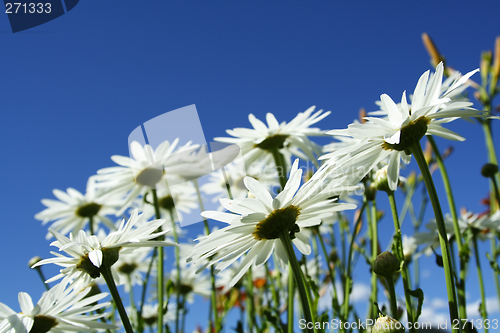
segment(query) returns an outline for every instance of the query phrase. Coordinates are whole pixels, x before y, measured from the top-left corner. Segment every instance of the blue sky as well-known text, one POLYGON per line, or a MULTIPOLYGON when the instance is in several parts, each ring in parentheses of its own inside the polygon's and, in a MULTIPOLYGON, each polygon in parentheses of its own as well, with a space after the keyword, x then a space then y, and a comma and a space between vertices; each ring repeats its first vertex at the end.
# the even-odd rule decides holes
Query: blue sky
MULTIPOLYGON (((404 90, 412 91, 420 75, 430 67, 428 56, 421 43, 421 32, 431 35, 451 66, 464 72, 478 68, 481 51, 492 48, 495 37, 500 34, 497 14, 500 10, 500 2, 440 1, 389 1, 379 2, 357 1, 240 1, 90 1, 81 2, 70 12, 51 22, 20 33, 12 34, 6 14, 0 15, 0 36, 2 47, 0 91, 2 123, 0 150, 3 157, 0 196, 1 207, 0 260, 3 272, 0 277, 0 301, 17 309, 17 292, 27 291, 37 298, 43 290, 35 273, 27 269, 27 262, 33 255, 48 256, 49 244, 44 237, 47 229, 32 217, 43 208, 41 198, 52 198, 52 189, 72 187, 83 191, 88 177, 101 168, 113 165, 110 155, 128 155, 127 138, 132 130, 146 121, 168 111, 195 103, 207 140, 225 135, 225 129, 248 126, 249 112, 264 120, 266 112, 273 112, 280 121, 289 120, 312 105, 333 112, 318 125, 323 129, 344 128, 355 118, 360 107, 375 111, 375 102, 383 92, 398 100, 404 90)), ((442 148, 453 144, 455 151, 448 162, 458 205, 474 210, 482 209, 478 201, 487 194, 488 184, 478 173, 487 158, 480 126, 458 121, 449 127, 468 138, 464 143, 437 141, 442 148)), ((471 281, 471 300, 477 300, 478 292, 471 281)), ((476 272, 470 271, 470 279, 474 282, 476 272)), ((500 130, 498 122, 493 126, 496 133, 500 130)), ((485 278, 492 279, 488 270, 485 278)))

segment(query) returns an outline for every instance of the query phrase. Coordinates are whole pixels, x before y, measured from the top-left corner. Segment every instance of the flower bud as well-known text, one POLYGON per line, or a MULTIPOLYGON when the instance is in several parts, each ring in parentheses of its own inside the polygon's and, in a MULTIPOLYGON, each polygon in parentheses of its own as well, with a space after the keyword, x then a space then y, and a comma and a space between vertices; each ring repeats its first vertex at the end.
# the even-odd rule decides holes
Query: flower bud
POLYGON ((31 258, 28 263, 28 267, 30 268, 37 263, 43 259, 38 256, 34 256, 36 257, 31 258))
POLYGON ((405 328, 403 324, 395 319, 391 317, 387 316, 379 316, 376 321, 374 326, 372 328, 371 332, 374 333, 403 333, 405 332, 405 328))
POLYGON ((500 37, 499 35, 496 39, 495 44, 494 58, 493 62, 492 73, 493 81, 497 81, 499 77, 500 73, 500 37))
POLYGON ((364 192, 365 196, 368 201, 372 201, 375 200, 377 189, 373 183, 369 186, 365 187, 365 191, 364 192))
POLYGON ((390 251, 385 251, 377 256, 377 257, 373 264, 373 271, 378 275, 386 277, 392 277, 396 272, 400 270, 400 262, 390 251))
POLYGON ((394 192, 390 189, 388 181, 387 174, 388 166, 384 166, 384 167, 378 170, 375 174, 375 178, 373 183, 377 190, 382 191, 388 192, 394 192))
POLYGON ((498 171, 498 166, 495 164, 491 163, 488 163, 484 164, 481 170, 481 173, 484 177, 489 178, 494 177, 495 175, 498 171))
POLYGON ((426 49, 431 59, 431 63, 435 68, 442 60, 444 63, 444 58, 439 52, 435 44, 428 34, 427 33, 423 33, 422 35, 422 39, 424 46, 426 49))
POLYGON ((487 82, 488 78, 488 75, 491 64, 492 59, 492 55, 491 51, 485 51, 481 53, 480 70, 481 77, 483 82, 487 82))

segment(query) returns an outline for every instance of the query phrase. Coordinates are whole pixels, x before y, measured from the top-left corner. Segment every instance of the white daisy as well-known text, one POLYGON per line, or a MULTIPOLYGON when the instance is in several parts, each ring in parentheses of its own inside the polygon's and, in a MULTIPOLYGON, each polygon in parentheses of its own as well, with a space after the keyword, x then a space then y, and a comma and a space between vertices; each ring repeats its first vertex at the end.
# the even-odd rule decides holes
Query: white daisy
POLYGON ((21 312, 17 313, 3 303, 0 303, 0 333, 21 333, 36 332, 44 333, 48 332, 59 333, 71 331, 80 331, 91 332, 102 331, 106 329, 117 329, 116 326, 96 321, 98 319, 106 315, 105 313, 99 314, 89 314, 92 312, 107 307, 111 303, 96 303, 108 295, 104 293, 100 293, 92 296, 86 297, 91 289, 90 287, 81 292, 73 289, 66 288, 66 283, 60 283, 44 293, 35 306, 30 295, 24 292, 19 293, 19 301, 21 312))
POLYGON ((273 199, 271 195, 262 184, 250 177, 245 177, 244 184, 255 198, 233 199, 220 199, 221 204, 232 213, 226 213, 214 211, 206 211, 202 213, 203 217, 214 219, 231 225, 212 233, 202 239, 194 248, 188 260, 208 260, 207 264, 203 265, 199 272, 206 266, 218 263, 215 268, 216 272, 225 269, 246 253, 248 252, 231 281, 229 287, 235 284, 254 262, 258 266, 264 264, 274 251, 282 268, 288 263, 287 255, 279 237, 284 230, 294 237, 293 242, 302 253, 308 255, 311 251, 308 239, 300 233, 300 229, 305 227, 319 224, 322 217, 330 215, 336 211, 355 208, 357 206, 350 204, 336 203, 328 198, 356 188, 351 186, 345 186, 343 181, 333 181, 326 186, 322 182, 321 178, 313 176, 308 182, 300 186, 302 170, 298 168, 298 158, 292 166, 290 177, 283 191, 273 199))
POLYGON ((274 167, 270 168, 265 164, 261 162, 256 162, 247 168, 246 169, 244 163, 230 163, 224 167, 224 173, 221 169, 211 174, 207 183, 203 184, 200 188, 205 194, 214 196, 214 201, 217 201, 221 198, 228 196, 227 189, 227 185, 229 185, 233 199, 236 198, 244 198, 248 196, 248 191, 243 181, 246 176, 249 176, 257 180, 269 190, 274 186, 279 186, 279 182, 277 181, 278 175, 274 167))
MULTIPOLYGON (((170 220, 170 212, 173 214, 175 221, 183 222, 183 214, 190 214, 191 211, 198 208, 198 200, 196 190, 194 186, 190 181, 167 188, 158 188, 157 191, 158 202, 160 207, 160 211, 165 211, 164 215, 167 220, 170 220)), ((147 199, 149 203, 144 203, 144 200, 139 200, 141 201, 140 205, 146 220, 155 216, 155 210, 152 204, 152 197, 148 195, 147 199)))
POLYGON ((170 273, 169 276, 174 286, 175 290, 178 290, 180 294, 184 296, 189 303, 193 303, 195 294, 206 298, 210 297, 211 291, 211 281, 209 275, 205 274, 196 274, 197 269, 194 265, 186 263, 186 259, 193 249, 193 245, 184 243, 179 245, 180 251, 179 250, 180 276, 178 281, 177 269, 173 268, 170 273), (177 284, 179 280, 180 284, 177 284))
POLYGON ((469 72, 453 83, 445 93, 441 94, 443 66, 441 62, 437 67, 433 80, 429 80, 429 71, 425 72, 419 79, 413 95, 413 102, 410 109, 406 99, 406 92, 403 93, 400 107, 386 94, 381 95, 381 103, 388 114, 387 118, 366 117, 367 122, 362 124, 350 124, 346 130, 332 130, 329 134, 349 136, 361 141, 357 144, 320 157, 323 159, 331 158, 329 163, 334 169, 338 167, 338 172, 342 172, 341 168, 347 168, 353 182, 359 182, 375 165, 388 158, 388 181, 390 189, 394 191, 397 186, 401 159, 407 165, 411 159, 409 148, 411 144, 418 141, 425 135, 437 135, 448 139, 461 141, 466 139, 440 125, 450 122, 461 117, 483 117, 485 113, 471 108, 472 102, 454 101, 449 98, 453 91, 461 87, 477 70, 469 72))
POLYGON ((164 178, 164 170, 168 165, 178 163, 180 155, 170 159, 174 152, 179 152, 198 148, 189 142, 176 150, 178 138, 171 143, 167 141, 162 142, 155 150, 149 145, 142 146, 139 142, 133 141, 130 145, 131 157, 115 155, 110 158, 120 166, 117 166, 100 169, 94 177, 97 181, 96 186, 106 188, 109 195, 119 195, 123 197, 122 208, 117 212, 117 216, 121 215, 130 205, 132 201, 147 190, 155 187, 164 178))
POLYGON ((153 240, 169 231, 154 232, 160 227, 164 225, 165 220, 156 220, 143 224, 135 229, 134 226, 141 217, 135 210, 128 221, 122 220, 118 230, 113 232, 108 235, 101 241, 95 236, 89 236, 84 231, 80 231, 77 236, 68 238, 56 232, 51 230, 52 233, 57 240, 50 244, 57 247, 71 256, 70 258, 55 252, 50 252, 57 257, 42 260, 35 264, 33 267, 51 263, 64 267, 60 273, 46 282, 51 282, 66 276, 70 279, 75 280, 80 279, 89 280, 90 278, 94 279, 100 276, 100 269, 102 265, 111 266, 118 260, 120 253, 129 253, 138 247, 146 247, 169 246, 176 245, 175 243, 167 241, 153 240))
MULTIPOLYGON (((98 227, 98 223, 102 223, 112 230, 115 228, 113 223, 106 215, 116 214, 116 207, 119 207, 121 201, 116 198, 107 196, 103 197, 103 191, 96 188, 94 179, 91 177, 88 181, 85 195, 72 188, 68 188, 66 192, 56 189, 53 190, 53 194, 59 200, 46 199, 42 199, 42 202, 47 208, 35 215, 36 219, 41 220, 43 225, 51 221, 56 221, 49 227, 65 235, 70 233, 74 236, 87 225, 91 218, 95 226, 98 227)), ((53 235, 49 232, 46 237, 49 240, 53 235)))
POLYGON ((247 164, 251 164, 255 161, 264 159, 271 160, 272 158, 271 152, 276 149, 289 160, 292 154, 300 158, 313 161, 317 165, 315 153, 318 157, 321 153, 321 146, 309 141, 308 136, 322 136, 326 133, 318 128, 310 128, 310 126, 318 122, 331 113, 329 111, 324 113, 322 109, 313 114, 314 106, 308 109, 304 112, 299 113, 293 120, 288 123, 284 122, 280 124, 272 113, 267 113, 266 118, 267 122, 267 126, 252 114, 249 115, 249 120, 254 129, 240 128, 225 131, 234 138, 219 137, 214 139, 217 141, 236 144, 240 147, 242 153, 247 164))
POLYGON ((144 277, 147 273, 150 265, 151 249, 146 247, 144 248, 138 248, 130 253, 121 253, 117 262, 113 267, 121 278, 117 281, 115 281, 117 285, 124 284, 126 293, 130 292, 131 288, 136 285, 142 286, 144 281, 144 277))

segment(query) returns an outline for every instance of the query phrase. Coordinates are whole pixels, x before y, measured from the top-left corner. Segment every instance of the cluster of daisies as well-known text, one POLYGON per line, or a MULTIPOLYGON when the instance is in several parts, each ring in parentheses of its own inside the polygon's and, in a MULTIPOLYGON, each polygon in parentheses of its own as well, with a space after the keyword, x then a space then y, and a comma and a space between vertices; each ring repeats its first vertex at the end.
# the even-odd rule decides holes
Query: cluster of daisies
MULTIPOLYGON (((236 128, 226 132, 231 136, 214 139, 239 148, 242 158, 221 165, 212 172, 214 158, 204 147, 188 142, 181 146, 178 139, 154 147, 133 141, 130 145, 130 157, 114 155, 110 158, 117 165, 102 169, 90 177, 84 194, 72 188, 53 191, 55 199, 42 199, 46 208, 35 216, 44 225, 50 223, 47 236, 58 251, 51 252, 52 257, 34 262, 32 267, 38 269, 49 263, 61 267, 59 274, 46 280, 47 285, 59 281, 44 294, 35 306, 27 293, 19 293, 20 313, 0 303, 0 332, 51 332, 116 330, 123 324, 116 320, 110 302, 101 302, 109 294, 100 292, 104 283, 124 286, 125 292, 144 291, 140 299, 131 298, 127 311, 134 330, 142 331, 145 326, 155 327, 159 316, 164 315, 162 322, 178 326, 179 317, 197 294, 208 299, 212 294, 222 295, 240 286, 243 275, 250 272, 256 289, 268 284, 265 277, 274 276, 280 286, 286 285, 290 256, 283 237, 287 237, 305 257, 312 253, 311 242, 315 234, 333 233, 332 224, 345 218, 342 211, 357 209, 353 196, 381 175, 391 191, 397 190, 402 163, 411 163, 412 149, 424 135, 434 135, 453 140, 465 140, 461 136, 442 126, 458 118, 487 116, 462 96, 469 79, 476 71, 461 75, 457 73, 443 81, 443 64, 439 64, 434 73, 424 72, 409 99, 404 91, 398 104, 385 93, 377 103, 381 109, 341 130, 322 130, 313 126, 330 114, 313 108, 300 113, 290 122, 279 122, 271 112, 266 115, 266 123, 249 114, 250 128, 236 128), (184 216, 202 208, 208 195, 220 204, 219 209, 202 211, 200 219, 206 219, 206 233, 193 241, 180 226, 184 216), (170 292, 162 293, 162 300, 152 288, 145 294, 148 282, 155 281, 159 274, 165 276, 176 297, 176 302, 169 301, 170 292), (158 265, 159 251, 166 246, 176 247, 174 260, 166 259, 172 267, 171 271, 158 272, 164 265, 158 265), (332 137, 337 141, 324 147, 310 140, 315 136, 332 137), (304 174, 300 161, 310 161, 317 171, 304 174), (208 182, 199 185, 196 179, 209 173, 208 182), (272 270, 266 264, 272 256, 275 264, 272 270), (209 228, 214 220, 223 223, 209 228)), ((435 224, 431 221, 427 227, 428 231, 404 238, 405 252, 412 254, 421 244, 423 249, 439 247, 435 224)), ((500 231, 499 215, 481 216, 466 212, 460 220, 460 227, 500 231)), ((301 267, 307 275, 320 276, 324 271, 317 256, 301 267)), ((228 308, 223 302, 237 302, 228 298, 214 298, 218 312, 228 308)), ((453 228, 449 227, 449 237, 453 237, 453 228)), ((494 234, 483 232, 486 238, 494 234)))

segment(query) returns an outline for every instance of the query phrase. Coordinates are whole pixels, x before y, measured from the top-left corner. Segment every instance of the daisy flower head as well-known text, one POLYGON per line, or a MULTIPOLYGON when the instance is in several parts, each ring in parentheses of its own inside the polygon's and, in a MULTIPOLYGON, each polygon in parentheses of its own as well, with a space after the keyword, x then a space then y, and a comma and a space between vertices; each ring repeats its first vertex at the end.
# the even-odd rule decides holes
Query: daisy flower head
POLYGON ((97 236, 87 234, 82 230, 73 238, 70 234, 70 238, 51 230, 52 233, 57 240, 51 243, 52 246, 58 247, 60 251, 66 252, 71 257, 67 257, 56 252, 50 252, 56 257, 42 260, 36 263, 33 268, 44 264, 53 263, 64 268, 57 275, 46 282, 51 282, 56 280, 65 276, 70 279, 75 280, 83 279, 85 282, 100 277, 102 267, 108 268, 117 262, 120 253, 124 254, 132 252, 139 247, 173 246, 177 244, 169 241, 155 240, 159 237, 164 235, 168 230, 157 232, 155 231, 164 224, 166 220, 156 220, 143 224, 136 228, 134 226, 141 217, 135 209, 128 221, 123 220, 117 230, 108 234, 104 239, 99 240, 97 236))
MULTIPOLYGON (((102 223, 112 230, 114 230, 114 223, 106 216, 116 214, 116 207, 119 207, 121 199, 115 197, 105 196, 102 190, 95 187, 95 181, 91 176, 87 183, 86 193, 84 194, 72 188, 68 188, 66 192, 56 189, 53 190, 53 194, 59 200, 46 199, 42 199, 42 202, 47 208, 35 215, 35 219, 43 221, 42 226, 51 221, 54 221, 50 227, 51 229, 59 232, 65 235, 70 233, 74 236, 90 222, 95 223, 102 223)), ((53 235, 48 231, 46 238, 50 239, 53 235)))
POLYGON ((189 303, 193 303, 195 294, 208 298, 211 292, 211 283, 210 276, 206 274, 197 274, 196 272, 198 267, 186 262, 186 259, 193 249, 193 245, 186 243, 179 245, 179 255, 180 253, 179 263, 180 270, 178 271, 174 266, 169 275, 175 290, 185 297, 189 303))
MULTIPOLYGON (((161 187, 157 189, 158 205, 159 203, 160 210, 165 212, 168 220, 170 220, 172 215, 175 221, 183 222, 183 214, 189 215, 194 210, 198 208, 198 201, 196 189, 191 182, 185 182, 183 183, 168 187, 161 187)), ((147 220, 155 216, 155 210, 152 202, 150 196, 147 196, 148 203, 147 204, 142 200, 137 200, 137 206, 140 206, 144 214, 146 220, 147 220)))
POLYGON ((164 177, 166 165, 178 163, 179 156, 175 156, 174 152, 177 153, 191 149, 195 149, 199 146, 193 145, 189 142, 184 146, 177 148, 178 142, 178 138, 171 143, 164 140, 155 150, 149 145, 142 145, 136 141, 131 142, 130 147, 131 157, 115 155, 110 158, 119 165, 98 170, 97 175, 94 176, 97 182, 96 186, 107 189, 107 195, 117 195, 123 197, 122 208, 115 214, 119 217, 130 205, 132 201, 147 190, 156 187, 164 177))
POLYGON ((277 181, 278 175, 275 168, 268 168, 266 163, 261 162, 257 162, 246 168, 242 160, 228 164, 224 168, 224 173, 221 169, 211 174, 207 183, 203 184, 200 188, 205 194, 213 196, 213 200, 216 201, 223 197, 227 197, 227 186, 229 185, 233 198, 245 198, 248 194, 248 190, 245 186, 244 181, 245 176, 249 176, 257 180, 269 190, 274 186, 279 186, 279 182, 277 181))
POLYGON ((325 187, 318 191, 318 185, 322 182, 321 178, 314 177, 300 187, 302 169, 298 169, 298 158, 292 165, 290 176, 283 190, 274 199, 264 186, 251 177, 244 177, 244 184, 253 197, 233 200, 225 199, 220 200, 221 205, 232 213, 212 211, 206 211, 201 214, 205 217, 227 223, 230 225, 216 231, 205 237, 195 246, 188 260, 208 260, 198 271, 217 263, 214 271, 219 272, 232 264, 246 253, 245 257, 239 266, 228 287, 233 286, 249 268, 252 264, 263 265, 274 252, 282 269, 288 262, 286 251, 280 239, 283 233, 290 234, 293 243, 303 254, 308 255, 311 251, 308 239, 300 232, 302 228, 319 224, 322 217, 328 216, 337 211, 356 208, 353 204, 336 203, 331 197, 352 187, 347 187, 342 183, 338 183, 331 187, 325 187))
POLYGON ((267 113, 266 117, 267 125, 252 114, 248 116, 253 129, 241 128, 226 131, 232 138, 222 137, 215 138, 216 141, 224 142, 239 145, 244 158, 247 165, 251 165, 254 161, 263 160, 267 161, 271 159, 273 152, 278 151, 289 160, 292 154, 302 159, 310 160, 317 165, 315 153, 318 157, 321 153, 321 146, 310 141, 308 136, 324 136, 326 132, 310 126, 318 122, 331 113, 329 111, 325 113, 321 110, 314 112, 315 106, 308 108, 305 112, 300 112, 293 120, 288 123, 284 122, 280 124, 272 113, 267 113))
POLYGON ((460 88, 477 70, 468 73, 452 83, 445 92, 441 93, 443 70, 443 65, 441 62, 436 68, 436 74, 429 81, 429 70, 420 77, 414 92, 411 106, 407 103, 406 92, 403 93, 399 107, 387 94, 381 95, 382 108, 387 111, 387 117, 365 117, 366 123, 356 123, 349 125, 347 129, 330 131, 329 134, 346 136, 358 139, 359 143, 323 156, 319 159, 330 159, 328 163, 334 169, 346 168, 350 169, 353 182, 359 182, 374 166, 383 161, 387 161, 389 186, 392 191, 396 190, 401 162, 408 164, 411 160, 411 148, 425 135, 434 135, 453 140, 464 141, 463 137, 443 127, 441 125, 463 117, 482 117, 487 116, 484 112, 471 108, 472 102, 454 101, 450 97, 455 90, 460 88), (352 170, 360 170, 363 172, 352 172, 352 170))
POLYGON ((72 331, 81 331, 90 332, 103 331, 107 329, 117 329, 116 326, 96 321, 98 319, 106 315, 105 313, 97 314, 96 310, 102 309, 110 305, 110 302, 98 303, 98 301, 106 297, 107 293, 101 293, 87 297, 91 289, 90 287, 82 291, 78 291, 70 288, 66 288, 67 283, 60 283, 44 293, 36 305, 34 305, 31 296, 24 292, 20 292, 18 297, 21 312, 17 313, 6 305, 0 302, 0 332, 5 333, 26 333, 31 332, 44 333, 49 332, 58 333, 72 331), (95 310, 96 314, 89 314, 95 310))

